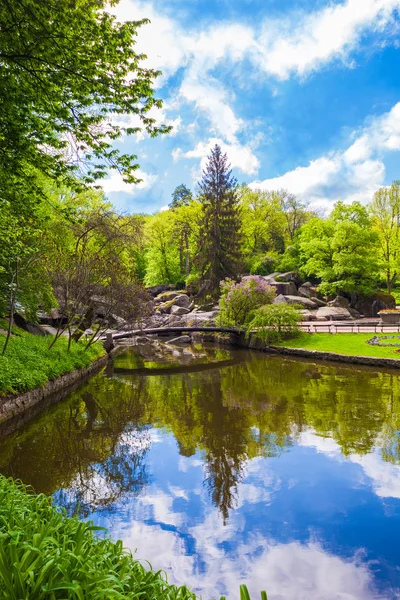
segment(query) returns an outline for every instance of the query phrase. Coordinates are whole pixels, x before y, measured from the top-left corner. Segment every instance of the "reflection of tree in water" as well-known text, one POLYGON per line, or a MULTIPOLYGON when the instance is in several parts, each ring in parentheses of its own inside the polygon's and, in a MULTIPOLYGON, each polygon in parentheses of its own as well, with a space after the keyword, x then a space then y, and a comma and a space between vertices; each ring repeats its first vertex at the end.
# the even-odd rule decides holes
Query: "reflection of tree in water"
POLYGON ((92 511, 105 509, 109 511, 115 503, 126 495, 138 495, 148 480, 145 461, 146 454, 151 444, 150 437, 145 429, 127 432, 113 449, 112 453, 103 463, 96 463, 85 466, 84 470, 77 473, 68 490, 59 490, 54 496, 57 504, 65 507, 70 515, 77 513, 86 516, 92 511))
POLYGON ((148 426, 163 427, 174 434, 181 455, 191 457, 201 450, 206 474, 205 484, 215 505, 219 507, 225 523, 234 505, 246 461, 258 456, 271 457, 279 455, 307 430, 334 439, 345 454, 366 454, 379 445, 384 460, 398 464, 400 460, 400 380, 398 376, 364 369, 312 364, 306 362, 265 357, 261 354, 249 354, 246 362, 221 369, 151 377, 128 376, 107 378, 99 374, 66 401, 56 406, 0 445, 0 472, 22 479, 40 492, 52 493, 56 490, 67 490, 56 497, 73 512, 79 503, 85 511, 106 509, 130 494, 138 494, 147 481, 146 456, 150 443, 148 426))

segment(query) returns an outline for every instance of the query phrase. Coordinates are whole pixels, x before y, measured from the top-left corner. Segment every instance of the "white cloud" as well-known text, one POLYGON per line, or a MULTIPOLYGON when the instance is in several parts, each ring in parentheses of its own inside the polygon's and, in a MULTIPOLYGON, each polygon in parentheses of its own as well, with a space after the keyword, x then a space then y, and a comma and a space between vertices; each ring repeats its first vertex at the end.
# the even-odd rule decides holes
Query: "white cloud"
POLYGON ((258 60, 260 65, 268 74, 273 75, 281 79, 286 79, 293 73, 301 76, 321 67, 325 64, 335 59, 347 60, 349 55, 356 47, 360 41, 362 36, 368 29, 381 30, 388 24, 393 17, 393 11, 400 6, 400 0, 345 0, 347 1, 330 5, 322 10, 304 15, 296 24, 290 16, 286 22, 264 23, 263 32, 258 41, 258 60))
POLYGON ((341 448, 336 441, 330 438, 324 438, 317 435, 310 429, 304 431, 296 437, 296 442, 302 446, 311 447, 324 454, 339 461, 349 460, 353 463, 360 465, 365 475, 371 479, 372 484, 375 494, 382 498, 392 497, 393 498, 400 498, 400 466, 383 461, 378 450, 366 455, 361 456, 356 454, 352 454, 345 459, 342 454, 341 448))
POLYGON ((210 153, 210 149, 216 144, 220 145, 223 151, 227 153, 232 167, 236 168, 244 173, 251 175, 256 173, 260 167, 259 162, 249 146, 242 145, 238 142, 230 143, 225 143, 222 139, 216 138, 211 138, 205 142, 199 142, 193 150, 185 152, 178 148, 173 152, 174 160, 178 160, 181 158, 186 158, 190 159, 197 158, 201 159, 200 167, 203 169, 207 162, 207 157, 210 153))
POLYGON ((137 170, 134 175, 138 178, 143 180, 136 184, 128 183, 124 181, 122 176, 118 172, 114 172, 106 179, 97 181, 97 183, 102 186, 103 190, 107 194, 114 192, 124 192, 133 195, 135 191, 148 189, 152 187, 158 179, 158 175, 149 174, 141 170, 137 170))
POLYGON ((282 188, 311 201, 312 205, 330 207, 333 201, 340 200, 347 202, 357 200, 364 202, 370 201, 374 193, 384 183, 385 173, 385 167, 383 161, 385 154, 391 151, 400 151, 400 102, 387 113, 381 116, 373 118, 361 131, 354 132, 352 144, 344 151, 333 152, 312 161, 306 166, 301 166, 280 176, 262 181, 256 181, 249 185, 252 189, 274 190, 282 188))

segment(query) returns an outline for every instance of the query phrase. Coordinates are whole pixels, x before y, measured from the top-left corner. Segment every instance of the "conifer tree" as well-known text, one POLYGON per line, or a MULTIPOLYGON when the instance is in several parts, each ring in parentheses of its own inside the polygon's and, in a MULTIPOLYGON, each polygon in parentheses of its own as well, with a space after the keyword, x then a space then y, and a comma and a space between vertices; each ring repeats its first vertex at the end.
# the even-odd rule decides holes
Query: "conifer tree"
POLYGON ((240 273, 241 265, 241 225, 238 202, 237 181, 232 175, 227 155, 223 154, 220 145, 215 145, 211 152, 199 186, 200 196, 203 206, 203 217, 200 232, 199 252, 196 258, 196 263, 200 273, 201 281, 200 295, 214 298, 218 297, 220 282, 227 277, 236 279, 240 273))

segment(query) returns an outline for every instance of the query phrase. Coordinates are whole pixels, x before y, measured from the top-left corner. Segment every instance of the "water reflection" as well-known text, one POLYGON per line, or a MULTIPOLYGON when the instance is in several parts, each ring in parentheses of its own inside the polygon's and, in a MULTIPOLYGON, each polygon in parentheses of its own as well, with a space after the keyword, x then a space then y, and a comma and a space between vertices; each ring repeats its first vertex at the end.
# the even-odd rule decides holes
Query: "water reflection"
POLYGON ((138 548, 138 556, 169 572, 171 579, 179 583, 188 582, 206 597, 236 590, 239 583, 246 581, 254 592, 266 587, 272 599, 398 598, 400 585, 398 540, 400 532, 400 379, 396 374, 265 357, 262 353, 196 348, 158 356, 149 348, 141 356, 128 352, 115 360, 114 368, 93 378, 80 390, 0 445, 0 471, 33 485, 36 490, 54 494, 57 502, 106 526, 132 548, 138 548), (206 360, 213 368, 195 369, 206 360))

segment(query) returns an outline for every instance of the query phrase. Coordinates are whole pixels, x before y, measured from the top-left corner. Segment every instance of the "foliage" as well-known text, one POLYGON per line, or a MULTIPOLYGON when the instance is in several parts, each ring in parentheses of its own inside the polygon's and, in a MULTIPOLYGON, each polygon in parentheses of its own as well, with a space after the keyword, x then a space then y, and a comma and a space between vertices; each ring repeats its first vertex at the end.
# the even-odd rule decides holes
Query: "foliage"
POLYGON ((275 296, 275 291, 261 276, 250 276, 243 278, 239 284, 230 279, 224 280, 221 284, 220 311, 220 319, 223 326, 240 326, 245 325, 251 312, 257 308, 266 304, 271 304, 275 296))
POLYGON ((161 101, 154 98, 153 83, 159 73, 143 66, 144 55, 135 52, 135 41, 140 27, 146 24, 148 20, 119 22, 109 11, 110 4, 104 0, 84 0, 72 3, 67 0, 58 0, 57 5, 39 0, 27 0, 23 2, 2 2, 0 9, 0 58, 2 66, 0 77, 0 189, 12 190, 12 177, 15 176, 33 189, 30 170, 34 169, 53 178, 67 177, 70 185, 92 181, 105 174, 108 168, 118 169, 129 182, 139 181, 134 174, 138 167, 136 156, 120 153, 112 144, 123 135, 134 134, 143 129, 152 136, 168 131, 168 127, 158 125, 149 110, 161 107, 161 101), (79 183, 74 177, 79 172, 83 178, 79 183))
POLYGON ((251 275, 268 275, 276 271, 277 266, 279 258, 277 254, 274 255, 270 253, 270 254, 257 257, 257 256, 253 258, 250 270, 251 275))
POLYGON ((264 343, 268 344, 272 342, 278 342, 282 340, 297 336, 300 332, 299 323, 301 319, 301 315, 294 305, 282 304, 265 305, 254 311, 252 317, 247 326, 247 336, 253 335, 257 338, 261 339, 264 343))
MULTIPOLYGON (((40 387, 46 383, 74 370, 87 367, 95 360, 105 353, 101 343, 94 344, 85 352, 86 342, 72 343, 68 350, 68 340, 62 337, 54 347, 50 349, 53 336, 34 336, 16 328, 9 340, 7 355, 0 356, 0 395, 16 394, 40 387)), ((5 342, 5 335, 0 335, 0 352, 5 342)))
POLYGON ((392 293, 393 285, 397 278, 400 267, 400 183, 393 183, 391 187, 385 187, 378 190, 375 194, 369 208, 372 220, 372 224, 379 237, 380 255, 382 266, 386 281, 387 293, 392 293))
POLYGON ((376 283, 379 276, 379 265, 377 256, 378 242, 378 235, 372 230, 371 222, 366 208, 357 202, 347 206, 338 201, 328 219, 314 218, 302 227, 299 236, 299 242, 301 269, 307 276, 313 276, 321 280, 320 291, 326 294, 335 294, 339 291, 350 293, 357 292, 368 294, 376 290, 376 283))
POLYGON ((168 208, 175 209, 180 207, 189 205, 193 198, 191 190, 185 185, 181 184, 175 189, 172 195, 172 201, 168 208))
POLYGON ((33 598, 37 600, 65 598, 131 598, 144 597, 150 600, 195 600, 195 596, 186 587, 179 588, 168 584, 163 573, 148 570, 128 552, 123 547, 122 542, 113 543, 108 537, 95 536, 101 530, 91 522, 82 522, 75 518, 68 517, 54 506, 49 498, 43 495, 35 495, 21 484, 0 476, 0 591, 4 596, 17 598, 33 598))
POLYGON ((241 268, 241 227, 236 179, 232 177, 227 155, 222 153, 221 147, 216 144, 208 158, 208 162, 199 185, 200 195, 203 209, 200 227, 198 252, 196 262, 202 283, 200 292, 203 297, 209 296, 214 298, 218 297, 220 282, 226 277, 237 278, 241 268))

